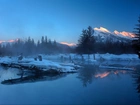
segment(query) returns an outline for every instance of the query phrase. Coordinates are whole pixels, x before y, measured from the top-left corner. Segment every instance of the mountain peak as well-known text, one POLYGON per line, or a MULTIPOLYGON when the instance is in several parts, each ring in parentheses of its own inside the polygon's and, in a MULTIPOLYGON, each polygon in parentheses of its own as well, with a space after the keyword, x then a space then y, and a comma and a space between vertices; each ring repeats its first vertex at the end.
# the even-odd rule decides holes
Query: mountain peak
POLYGON ((98 31, 110 33, 110 31, 103 27, 97 28, 96 27, 93 29, 98 31))
POLYGON ((120 32, 116 30, 113 32, 112 32, 107 29, 103 27, 99 27, 101 28, 94 28, 94 30, 100 32, 113 34, 121 37, 131 38, 135 37, 135 33, 134 35, 133 33, 124 31, 120 32))
POLYGON ((0 40, 0 44, 3 43, 10 43, 18 41, 20 39, 14 39, 6 41, 0 40))
POLYGON ((123 36, 132 38, 136 36, 132 33, 124 31, 120 32, 119 32, 115 30, 114 33, 114 34, 119 35, 123 35, 123 36))
POLYGON ((60 43, 71 47, 72 46, 76 46, 76 44, 74 43, 70 43, 64 42, 60 42, 60 43))

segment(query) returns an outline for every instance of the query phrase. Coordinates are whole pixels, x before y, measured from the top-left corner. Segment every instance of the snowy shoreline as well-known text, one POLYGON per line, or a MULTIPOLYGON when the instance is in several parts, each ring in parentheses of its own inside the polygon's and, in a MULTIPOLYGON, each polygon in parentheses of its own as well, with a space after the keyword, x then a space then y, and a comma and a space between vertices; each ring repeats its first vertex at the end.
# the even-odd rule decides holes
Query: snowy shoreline
POLYGON ((27 58, 29 59, 24 58, 24 59, 20 61, 11 59, 12 60, 8 60, 8 59, 7 57, 5 61, 4 58, 2 61, 0 60, 1 67, 2 66, 16 68, 22 69, 22 70, 24 69, 29 70, 42 71, 55 70, 59 72, 57 73, 63 73, 65 72, 70 73, 68 72, 73 73, 78 71, 76 70, 80 68, 80 66, 76 65, 75 65, 72 63, 68 63, 64 64, 66 63, 62 64, 64 63, 53 62, 49 60, 35 61, 33 60, 35 59, 31 59, 27 58))
POLYGON ((89 55, 82 55, 82 56, 74 54, 61 54, 57 55, 41 55, 42 57, 42 61, 36 60, 34 58, 35 56, 22 57, 24 58, 22 60, 18 60, 18 57, 10 57, 6 56, 4 57, 0 57, 0 65, 4 67, 7 67, 15 71, 17 67, 17 69, 19 73, 16 73, 17 77, 17 78, 4 79, 1 83, 4 84, 17 84, 22 83, 33 82, 49 80, 54 80, 65 76, 69 73, 75 73, 79 72, 82 67, 84 67, 84 65, 94 65, 91 67, 97 67, 97 69, 102 70, 120 70, 133 71, 134 69, 134 65, 139 65, 139 61, 140 61, 137 55, 135 54, 124 54, 120 55, 108 54, 98 54, 87 56, 89 55))
POLYGON ((118 62, 123 61, 139 61, 139 59, 137 55, 135 54, 124 54, 118 55, 110 54, 106 53, 108 54, 94 54, 87 56, 89 55, 85 55, 87 54, 81 56, 81 55, 72 54, 68 54, 50 55, 45 55, 41 54, 41 55, 43 59, 42 61, 35 61, 33 57, 31 56, 25 58, 25 56, 22 60, 18 60, 18 58, 16 57, 10 57, 6 56, 4 57, 0 57, 0 63, 2 66, 6 66, 10 67, 23 69, 36 70, 41 70, 45 71, 50 70, 55 70, 61 73, 65 72, 70 73, 76 72, 82 67, 79 65, 87 63, 93 64, 97 64, 98 65, 97 61, 114 61, 118 62))

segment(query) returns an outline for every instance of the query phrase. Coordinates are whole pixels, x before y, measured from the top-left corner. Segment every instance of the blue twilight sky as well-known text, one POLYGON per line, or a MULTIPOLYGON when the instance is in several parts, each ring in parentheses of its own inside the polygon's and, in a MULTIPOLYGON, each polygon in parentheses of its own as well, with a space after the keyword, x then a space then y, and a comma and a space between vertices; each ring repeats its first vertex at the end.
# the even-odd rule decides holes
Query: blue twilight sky
POLYGON ((138 17, 140 14, 140 0, 0 0, 0 40, 7 40, 19 38, 26 38, 29 36, 37 40, 41 38, 41 36, 47 35, 51 40, 55 40, 54 39, 59 42, 64 41, 70 43, 76 43, 82 30, 83 29, 87 28, 89 25, 93 27, 99 27, 101 26, 106 28, 111 31, 117 30, 120 31, 125 31, 132 32, 135 25, 137 23, 138 17))

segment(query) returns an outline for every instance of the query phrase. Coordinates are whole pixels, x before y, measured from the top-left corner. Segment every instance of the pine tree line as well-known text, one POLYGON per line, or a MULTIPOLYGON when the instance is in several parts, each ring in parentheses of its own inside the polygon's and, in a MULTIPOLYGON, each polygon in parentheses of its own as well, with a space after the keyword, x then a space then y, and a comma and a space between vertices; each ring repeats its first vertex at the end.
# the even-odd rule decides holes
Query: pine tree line
POLYGON ((68 46, 66 47, 61 46, 58 44, 57 43, 54 39, 54 41, 51 41, 49 38, 48 40, 46 35, 45 38, 43 35, 40 41, 39 39, 36 44, 34 40, 35 39, 28 37, 28 39, 24 40, 19 39, 12 43, 8 43, 4 45, 0 44, 0 55, 2 56, 9 55, 7 56, 12 56, 22 54, 26 56, 28 55, 41 54, 39 53, 44 54, 50 54, 65 53, 70 52, 71 50, 68 46))
POLYGON ((104 53, 119 54, 130 54, 134 53, 134 51, 132 47, 131 43, 127 43, 122 41, 122 42, 117 41, 119 42, 114 42, 110 40, 108 40, 104 42, 95 42, 95 46, 96 46, 94 51, 92 52, 99 53, 104 53))

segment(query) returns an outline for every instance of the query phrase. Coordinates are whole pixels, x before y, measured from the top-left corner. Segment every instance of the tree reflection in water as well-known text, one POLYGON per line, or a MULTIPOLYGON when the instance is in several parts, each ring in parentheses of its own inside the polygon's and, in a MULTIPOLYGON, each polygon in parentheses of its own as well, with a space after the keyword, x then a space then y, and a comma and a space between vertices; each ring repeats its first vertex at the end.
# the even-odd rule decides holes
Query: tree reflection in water
MULTIPOLYGON (((137 93, 139 93, 140 94, 140 65, 137 65, 135 68, 135 69, 132 74, 132 76, 134 79, 134 83, 136 86, 137 93)), ((140 97, 140 95, 138 96, 140 97)))
POLYGON ((91 65, 84 65, 83 67, 79 72, 77 78, 79 78, 82 82, 84 87, 87 87, 88 84, 91 84, 94 79, 100 78, 104 78, 108 76, 111 76, 108 78, 113 79, 112 76, 109 75, 113 75, 112 74, 117 76, 119 78, 121 73, 122 74, 131 73, 126 70, 115 70, 111 69, 113 70, 109 69, 100 69, 99 67, 91 65))
POLYGON ((61 74, 52 69, 52 70, 45 71, 35 72, 36 73, 30 72, 27 70, 27 72, 21 73, 21 70, 19 69, 10 68, 6 69, 5 68, 1 68, 0 73, 0 78, 1 84, 10 85, 16 84, 29 83, 43 81, 49 81, 56 80, 60 78, 66 77, 67 73, 61 73, 61 74))
POLYGON ((88 85, 86 84, 91 84, 93 79, 93 77, 96 73, 98 69, 98 67, 91 65, 84 65, 82 69, 81 68, 77 77, 78 78, 83 82, 83 86, 85 87, 88 85))

